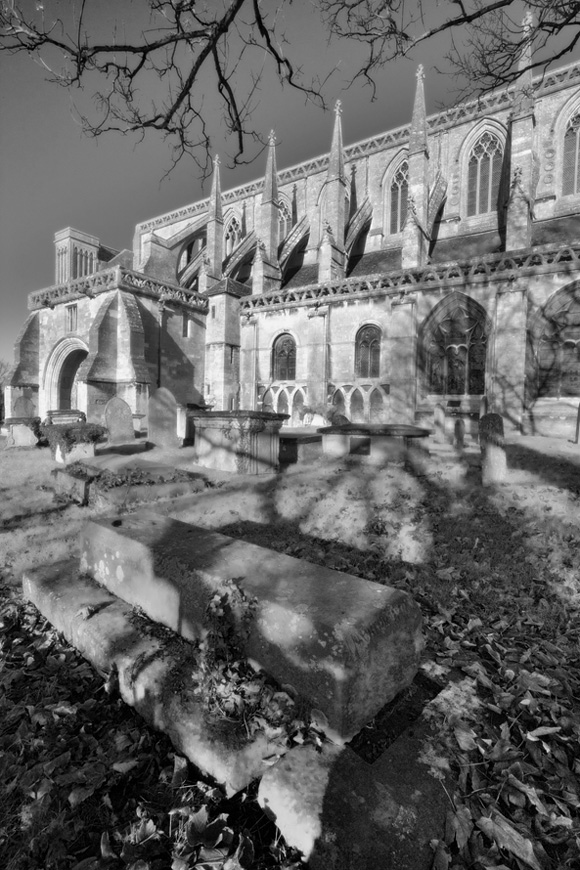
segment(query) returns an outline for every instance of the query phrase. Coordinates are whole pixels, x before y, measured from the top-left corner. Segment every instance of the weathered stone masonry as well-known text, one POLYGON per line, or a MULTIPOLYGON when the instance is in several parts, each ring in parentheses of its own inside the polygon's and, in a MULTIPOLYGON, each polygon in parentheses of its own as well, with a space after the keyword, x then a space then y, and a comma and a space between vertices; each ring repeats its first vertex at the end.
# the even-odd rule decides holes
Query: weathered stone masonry
POLYGON ((266 410, 290 414, 290 423, 299 423, 305 408, 319 409, 331 402, 353 421, 431 423, 436 404, 448 407, 473 427, 482 394, 511 428, 567 437, 580 400, 580 228, 580 65, 570 65, 535 82, 524 72, 515 86, 429 117, 426 113, 422 69, 418 70, 411 124, 352 145, 342 145, 342 108, 337 104, 330 154, 277 171, 275 137, 271 133, 264 179, 222 193, 217 159, 210 197, 136 226, 133 251, 114 251, 88 235, 68 228, 55 235, 57 285, 29 294, 30 315, 16 343, 15 360, 5 398, 8 418, 30 402, 42 417, 48 410, 74 406, 100 421, 106 401, 115 394, 128 401, 138 421, 145 413, 148 394, 160 384, 172 391, 179 404, 209 405, 215 410, 266 410))

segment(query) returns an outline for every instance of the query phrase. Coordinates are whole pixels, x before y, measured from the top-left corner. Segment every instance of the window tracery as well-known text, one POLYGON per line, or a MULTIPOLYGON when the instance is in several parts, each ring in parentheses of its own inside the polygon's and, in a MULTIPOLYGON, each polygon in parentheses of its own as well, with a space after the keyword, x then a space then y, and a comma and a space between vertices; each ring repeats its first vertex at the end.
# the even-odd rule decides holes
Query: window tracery
POLYGON ((230 256, 231 254, 238 245, 242 238, 242 232, 240 224, 237 218, 233 217, 229 224, 225 234, 225 255, 230 256))
POLYGON ((430 326, 424 340, 425 360, 425 371, 428 393, 438 395, 481 395, 485 393, 485 371, 487 348, 487 336, 483 313, 476 311, 465 302, 459 300, 451 309, 446 311, 430 326))
POLYGON ((355 353, 355 373, 357 378, 378 378, 380 370, 380 352, 381 332, 379 328, 375 326, 369 325, 361 328, 357 334, 356 338, 355 353))
POLYGON ((537 347, 537 396, 558 398, 566 396, 580 396, 580 300, 571 295, 560 301, 559 307, 544 320, 537 347))
POLYGON ((283 334, 275 340, 272 351, 272 380, 294 380, 296 375, 296 343, 292 336, 288 334, 283 334))
POLYGON ((293 223, 291 209, 285 200, 280 200, 279 207, 279 238, 281 242, 286 238, 292 228, 293 223))
POLYGON ((470 153, 468 164, 467 197, 467 216, 473 216, 488 213, 496 210, 497 208, 503 161, 503 147, 497 136, 486 130, 479 138, 470 153))
POLYGON ((562 194, 565 195, 580 193, 580 113, 572 117, 567 126, 564 138, 562 189, 562 194))
POLYGON ((389 230, 390 234, 396 234, 402 231, 405 224, 407 213, 408 191, 408 161, 404 160, 400 165, 393 177, 389 190, 390 200, 390 211, 389 230))

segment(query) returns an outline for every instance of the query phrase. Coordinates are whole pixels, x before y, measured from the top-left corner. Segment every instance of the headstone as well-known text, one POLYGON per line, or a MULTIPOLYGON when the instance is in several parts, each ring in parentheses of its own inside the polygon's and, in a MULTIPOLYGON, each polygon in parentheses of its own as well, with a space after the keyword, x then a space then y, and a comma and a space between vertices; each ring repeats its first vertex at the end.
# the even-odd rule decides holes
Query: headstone
POLYGON ((479 407, 479 418, 480 418, 488 414, 489 410, 489 404, 487 396, 481 396, 479 407))
POLYGON ((108 439, 110 444, 120 444, 134 440, 135 435, 131 408, 124 400, 118 397, 113 397, 107 403, 104 410, 105 422, 109 434, 108 439))
POLYGON ((482 483, 485 485, 505 482, 507 474, 507 465, 505 449, 503 418, 498 414, 491 413, 483 416, 479 422, 479 440, 482 457, 482 483))
POLYGON ((460 451, 464 449, 465 445, 465 423, 462 418, 458 418, 455 420, 454 433, 454 447, 460 451))
POLYGON ((33 401, 29 398, 21 396, 14 403, 12 416, 15 417, 30 418, 35 416, 36 410, 33 401))
POLYGON ((151 396, 148 403, 148 441, 160 447, 171 448, 176 448, 181 445, 177 435, 177 402, 172 393, 167 388, 159 387, 151 396))
POLYGON ((8 447, 34 447, 37 443, 37 438, 33 431, 25 424, 14 424, 10 426, 10 433, 6 445, 8 447))
POLYGON ((445 418, 446 414, 444 406, 440 404, 436 404, 434 410, 435 441, 440 444, 445 443, 445 418))

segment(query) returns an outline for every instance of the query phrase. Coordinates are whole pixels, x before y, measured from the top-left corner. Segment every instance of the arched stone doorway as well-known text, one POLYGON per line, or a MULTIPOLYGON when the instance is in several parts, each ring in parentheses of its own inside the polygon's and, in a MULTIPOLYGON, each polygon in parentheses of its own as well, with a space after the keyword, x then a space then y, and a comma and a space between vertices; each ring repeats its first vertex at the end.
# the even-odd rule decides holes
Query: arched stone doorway
POLYGON ((44 407, 40 413, 52 410, 68 410, 75 408, 86 412, 86 397, 80 394, 78 382, 79 369, 88 354, 88 348, 79 338, 65 338, 53 350, 46 365, 44 383, 44 407))
POLYGON ((74 408, 78 408, 78 400, 77 377, 80 365, 87 355, 86 351, 79 349, 73 351, 67 356, 62 365, 59 378, 58 399, 58 410, 69 410, 74 408))

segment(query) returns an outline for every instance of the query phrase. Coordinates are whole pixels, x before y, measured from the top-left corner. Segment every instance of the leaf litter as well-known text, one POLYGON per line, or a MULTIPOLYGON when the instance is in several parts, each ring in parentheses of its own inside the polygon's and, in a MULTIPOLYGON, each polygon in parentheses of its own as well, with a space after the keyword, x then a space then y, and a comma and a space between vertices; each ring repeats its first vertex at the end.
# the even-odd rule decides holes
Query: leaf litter
MULTIPOLYGON (((376 474, 343 467, 339 500, 327 469, 317 499, 310 498, 317 480, 279 479, 246 498, 248 519, 231 522, 233 502, 223 487, 227 509, 212 508, 209 523, 225 533, 353 574, 409 590, 422 607, 427 642, 425 667, 451 683, 428 708, 437 735, 424 750, 435 774, 453 783, 443 838, 433 842, 433 868, 576 870, 580 867, 580 599, 579 528, 580 472, 577 464, 564 460, 559 481, 484 490, 473 476, 461 487, 439 466, 416 478, 399 470, 383 473, 378 487, 376 474), (427 558, 409 558, 409 547, 396 549, 403 518, 407 535, 429 541, 427 558), (259 501, 289 506, 263 520, 259 501), (332 524, 321 525, 326 502, 332 501, 332 524), (367 502, 354 512, 346 509, 349 498, 367 502), (352 517, 366 518, 366 525, 353 530, 352 517), (306 502, 295 495, 300 486, 311 495, 306 502)), ((152 731, 112 693, 105 692, 102 679, 11 589, 4 589, 0 620, 0 782, 0 864, 8 870, 117 868, 185 870, 192 867, 231 870, 304 866, 257 809, 254 785, 229 801, 172 750, 168 740, 152 731)), ((542 472, 542 453, 536 453, 533 472, 542 472)), ((195 507, 180 517, 195 522, 195 507)), ((528 459, 524 452, 514 457, 521 467, 528 459)), ((10 578, 16 557, 5 567, 10 578)), ((73 526, 80 515, 71 508, 73 526)))

